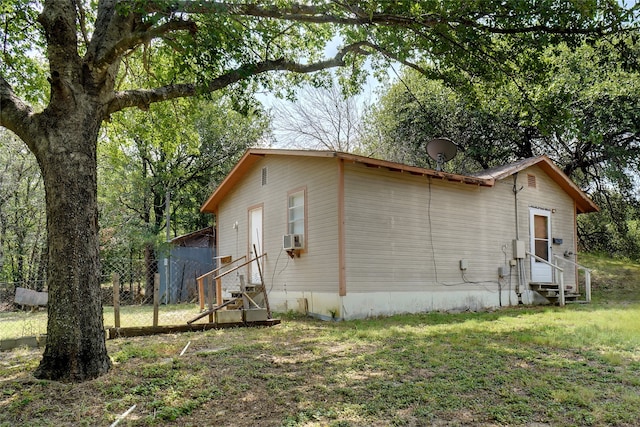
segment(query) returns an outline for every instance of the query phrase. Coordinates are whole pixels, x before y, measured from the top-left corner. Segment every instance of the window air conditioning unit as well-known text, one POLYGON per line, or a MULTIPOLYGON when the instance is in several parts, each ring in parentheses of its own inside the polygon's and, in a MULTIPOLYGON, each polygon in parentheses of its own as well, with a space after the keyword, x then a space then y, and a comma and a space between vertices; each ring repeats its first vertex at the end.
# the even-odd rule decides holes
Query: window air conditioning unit
POLYGON ((303 244, 303 236, 299 234, 288 234, 283 236, 283 248, 285 251, 289 251, 303 249, 304 245, 303 244))

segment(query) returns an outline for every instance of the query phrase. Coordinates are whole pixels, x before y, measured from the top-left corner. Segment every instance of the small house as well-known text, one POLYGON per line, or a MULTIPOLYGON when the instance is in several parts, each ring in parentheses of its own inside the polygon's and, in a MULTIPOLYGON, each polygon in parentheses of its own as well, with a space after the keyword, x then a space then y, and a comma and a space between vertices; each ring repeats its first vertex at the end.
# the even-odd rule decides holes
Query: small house
POLYGON ((578 296, 576 215, 596 211, 598 207, 546 156, 530 158, 473 175, 462 175, 400 164, 341 152, 267 149, 249 149, 200 209, 215 215, 217 253, 235 260, 245 256, 248 261, 266 253, 259 264, 251 262, 242 273, 249 283, 264 282, 272 309, 302 311, 321 318, 349 319, 391 314, 443 310, 478 310, 487 308, 549 301, 557 298, 559 281, 568 295, 578 296))

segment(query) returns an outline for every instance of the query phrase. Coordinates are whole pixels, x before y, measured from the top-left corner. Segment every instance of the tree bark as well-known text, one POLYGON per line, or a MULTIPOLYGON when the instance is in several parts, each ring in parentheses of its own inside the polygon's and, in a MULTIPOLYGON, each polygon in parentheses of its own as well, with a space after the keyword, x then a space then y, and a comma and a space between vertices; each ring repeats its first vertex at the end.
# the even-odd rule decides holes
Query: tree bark
POLYGON ((46 121, 43 139, 38 141, 36 153, 43 175, 46 194, 48 242, 48 289, 49 295, 47 336, 45 353, 34 375, 38 378, 76 382, 95 378, 107 372, 111 365, 106 348, 100 289, 99 246, 98 230, 96 144, 100 121, 97 105, 85 105, 81 108, 70 109, 54 114, 47 110, 42 117, 46 121))

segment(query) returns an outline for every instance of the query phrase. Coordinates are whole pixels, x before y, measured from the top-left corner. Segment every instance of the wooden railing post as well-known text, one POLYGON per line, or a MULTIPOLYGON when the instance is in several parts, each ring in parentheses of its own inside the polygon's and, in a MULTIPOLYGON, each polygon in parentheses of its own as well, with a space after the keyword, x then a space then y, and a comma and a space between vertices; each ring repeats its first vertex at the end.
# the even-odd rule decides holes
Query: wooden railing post
MULTIPOLYGON (((265 253, 234 267, 214 277, 212 277, 215 273, 219 272, 222 267, 216 269, 202 275, 196 279, 200 284, 204 279, 208 279, 207 296, 209 307, 208 309, 195 318, 188 321, 187 323, 190 324, 208 315, 210 323, 213 323, 213 319, 215 311, 219 310, 234 302, 237 298, 231 300, 223 303, 222 288, 222 278, 227 275, 238 270, 254 261, 258 260, 263 257, 267 257, 265 253), (213 306, 213 301, 212 301, 214 293, 213 286, 213 280, 215 280, 215 287, 216 307, 213 306)), ((234 261, 234 263, 242 259, 247 258, 244 256, 234 261)))
POLYGON ((113 298, 114 320, 114 324, 116 328, 120 328, 120 275, 115 271, 112 275, 113 291, 113 298))
POLYGON ((207 290, 207 295, 209 310, 210 311, 209 316, 209 323, 213 323, 214 322, 213 301, 213 296, 214 292, 213 285, 213 281, 211 277, 207 277, 207 281, 208 285, 207 290))
POLYGON ((154 273, 154 281, 153 304, 153 325, 154 327, 158 326, 159 308, 159 293, 160 281, 160 277, 159 273, 154 273))
MULTIPOLYGON (((574 261, 554 255, 556 259, 573 265, 579 270, 583 270, 585 274, 585 302, 591 302, 591 270, 588 268, 574 261)), ((576 278, 576 286, 578 281, 576 278)))
POLYGON ((222 288, 222 278, 218 277, 219 278, 215 278, 215 289, 216 301, 216 305, 220 305, 223 303, 222 288))
POLYGON ((198 277, 197 280, 199 303, 200 312, 204 311, 205 305, 205 299, 204 282, 204 278, 202 277, 198 277))
POLYGON ((558 269, 560 278, 559 283, 560 292, 559 305, 564 307, 565 303, 565 294, 564 275, 563 270, 559 270, 558 269))

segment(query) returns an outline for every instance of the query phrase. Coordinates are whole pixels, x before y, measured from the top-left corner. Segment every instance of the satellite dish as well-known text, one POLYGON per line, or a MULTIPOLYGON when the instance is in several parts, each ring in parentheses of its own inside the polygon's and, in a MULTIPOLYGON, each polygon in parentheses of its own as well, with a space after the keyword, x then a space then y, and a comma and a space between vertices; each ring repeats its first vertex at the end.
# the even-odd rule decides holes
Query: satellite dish
POLYGON ((437 162, 437 166, 436 170, 441 171, 444 163, 452 159, 456 156, 457 152, 457 147, 455 143, 447 138, 435 138, 428 142, 426 149, 429 156, 437 162))

